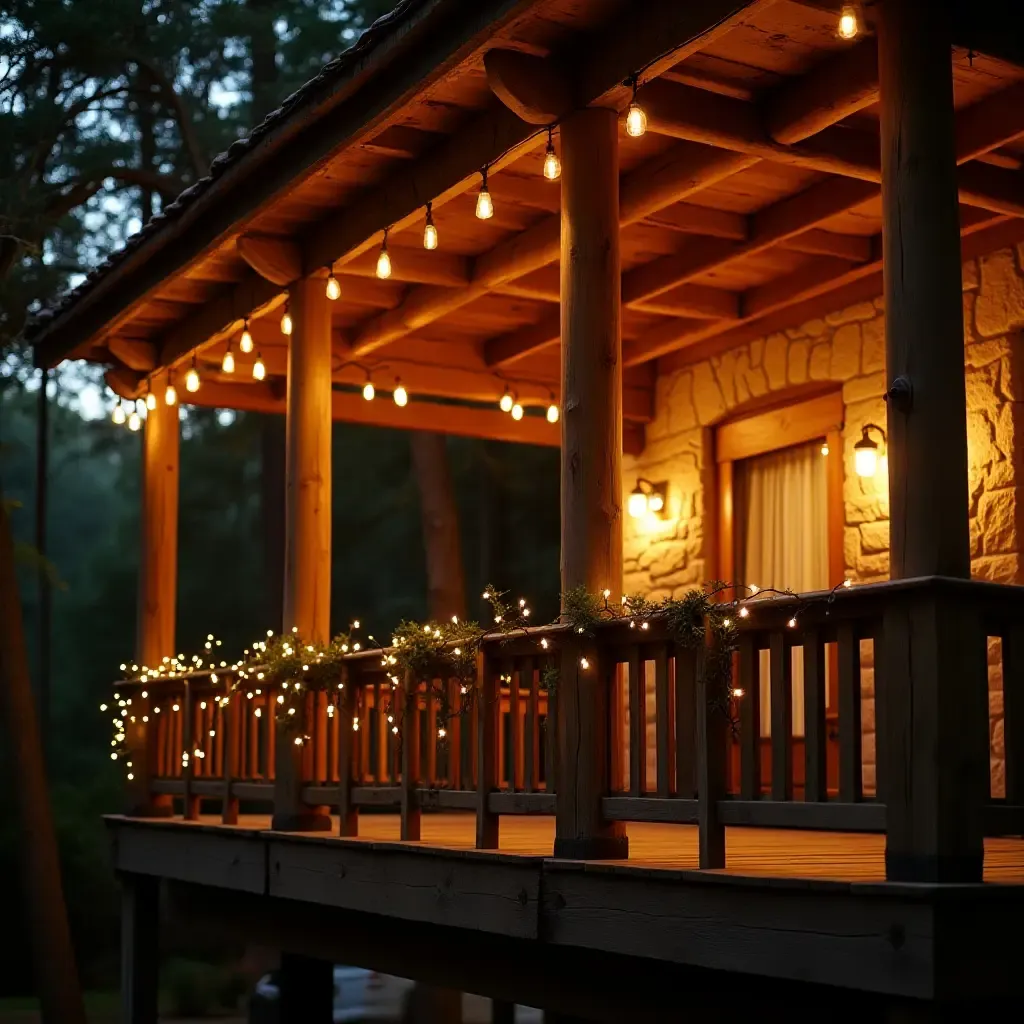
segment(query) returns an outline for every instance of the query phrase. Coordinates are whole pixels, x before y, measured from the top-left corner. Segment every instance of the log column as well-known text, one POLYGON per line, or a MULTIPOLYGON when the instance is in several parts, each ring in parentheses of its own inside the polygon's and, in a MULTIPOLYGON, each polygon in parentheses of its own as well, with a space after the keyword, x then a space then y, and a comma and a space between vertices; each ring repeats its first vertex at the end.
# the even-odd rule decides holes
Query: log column
MULTIPOLYGON (((920 4, 913 0, 884 0, 878 7, 885 306, 888 378, 909 382, 909 395, 891 394, 888 413, 891 526, 891 575, 894 579, 938 575, 967 578, 970 574, 966 413, 960 241, 955 156, 949 3, 920 4)), ((882 670, 878 779, 888 806, 887 877, 915 881, 980 881, 983 855, 981 809, 987 786, 987 704, 984 639, 975 616, 959 614, 947 588, 931 588, 922 596, 887 611, 882 670)))
MULTIPOLYGON (((168 406, 161 400, 167 383, 165 374, 159 374, 150 382, 159 399, 156 408, 147 413, 142 439, 141 504, 141 537, 137 618, 136 657, 140 665, 154 666, 174 655, 177 587, 179 472, 179 411, 177 405, 168 406)), ((171 797, 151 795, 151 780, 157 769, 157 716, 149 713, 155 698, 139 697, 132 702, 136 709, 135 720, 126 726, 126 741, 133 778, 128 784, 128 813, 137 816, 169 816, 172 812, 171 797)))
MULTIPOLYGON (((303 641, 325 643, 330 635, 331 531, 331 309, 322 278, 305 278, 294 284, 289 292, 293 329, 289 347, 286 412, 286 464, 284 608, 284 631, 296 630, 303 641)), ((300 797, 311 750, 309 744, 296 746, 293 733, 279 728, 275 765, 276 771, 274 829, 299 831, 330 830, 330 820, 324 808, 304 806, 300 797)))
MULTIPOLYGON (((614 110, 587 108, 562 121, 561 288, 562 416, 561 475, 561 580, 563 593, 581 585, 596 594, 608 589, 619 598, 622 584, 621 389, 622 385, 619 226, 618 119, 614 110)), ((581 652, 567 651, 563 659, 559 689, 559 774, 555 855, 576 858, 622 858, 629 847, 623 824, 603 821, 600 803, 609 786, 610 686, 615 673, 589 650, 586 669, 581 666, 581 652)))

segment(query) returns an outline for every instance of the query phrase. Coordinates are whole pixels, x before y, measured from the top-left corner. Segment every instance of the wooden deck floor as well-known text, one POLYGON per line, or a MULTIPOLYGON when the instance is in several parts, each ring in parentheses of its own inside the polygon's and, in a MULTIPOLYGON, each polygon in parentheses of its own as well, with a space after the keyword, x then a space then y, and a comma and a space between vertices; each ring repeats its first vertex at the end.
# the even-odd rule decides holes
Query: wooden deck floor
MULTIPOLYGON (((884 881, 884 836, 859 833, 837 833, 741 828, 728 828, 727 833, 727 874, 743 876, 871 881, 884 881)), ((698 869, 696 826, 644 823, 627 824, 630 848, 629 866, 670 869, 698 869)), ((502 853, 550 857, 554 838, 554 818, 538 816, 504 816, 500 819, 499 848, 502 853)), ((465 850, 474 848, 475 818, 469 813, 424 814, 419 845, 465 850)), ((1001 838, 986 840, 985 881, 1007 884, 1024 884, 1024 840, 1001 838)), ((362 814, 359 823, 359 840, 399 842, 399 818, 397 814, 362 814)), ((267 830, 271 825, 269 815, 244 815, 236 827, 248 830, 267 830)), ((220 825, 219 816, 203 816, 198 824, 220 825)), ((333 834, 337 835, 337 819, 333 819, 333 834)))

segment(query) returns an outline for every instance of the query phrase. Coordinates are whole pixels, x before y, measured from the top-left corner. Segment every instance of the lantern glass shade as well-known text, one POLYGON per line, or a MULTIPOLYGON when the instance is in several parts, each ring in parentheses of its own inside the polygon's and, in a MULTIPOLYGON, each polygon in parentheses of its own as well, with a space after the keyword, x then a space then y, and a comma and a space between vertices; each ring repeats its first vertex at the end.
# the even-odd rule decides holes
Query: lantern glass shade
POLYGON ((478 219, 484 220, 491 219, 494 214, 493 200, 485 183, 478 194, 475 213, 478 219))
POLYGON ((865 436, 854 445, 855 469, 858 476, 864 478, 874 477, 878 467, 878 445, 865 436))
POLYGON ((646 133, 647 127, 647 115, 634 98, 629 106, 626 117, 626 133, 632 137, 641 137, 646 133))
POLYGON ((628 498, 627 509, 630 517, 636 519, 642 518, 648 513, 648 496, 638 485, 631 493, 628 498))
POLYGON ((657 491, 655 491, 648 496, 647 501, 647 508, 649 512, 657 514, 663 511, 665 503, 663 494, 657 491))

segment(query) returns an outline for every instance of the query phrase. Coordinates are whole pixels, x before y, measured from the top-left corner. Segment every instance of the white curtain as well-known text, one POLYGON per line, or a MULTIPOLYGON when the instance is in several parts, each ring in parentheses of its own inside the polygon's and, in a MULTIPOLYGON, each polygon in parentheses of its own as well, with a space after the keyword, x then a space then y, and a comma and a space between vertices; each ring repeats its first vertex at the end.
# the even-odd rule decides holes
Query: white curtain
MULTIPOLYGON (((826 457, 821 454, 821 441, 773 452, 735 464, 736 483, 737 583, 800 593, 828 588, 828 530, 826 457)), ((794 734, 803 735, 803 651, 795 648, 792 665, 794 734)), ((770 735, 770 705, 767 651, 761 654, 761 735, 770 735)))

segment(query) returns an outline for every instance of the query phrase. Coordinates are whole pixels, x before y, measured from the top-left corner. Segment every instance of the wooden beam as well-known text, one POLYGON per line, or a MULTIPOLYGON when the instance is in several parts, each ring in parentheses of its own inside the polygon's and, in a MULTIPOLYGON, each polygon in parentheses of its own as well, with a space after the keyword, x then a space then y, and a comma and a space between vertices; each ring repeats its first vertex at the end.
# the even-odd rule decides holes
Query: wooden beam
MULTIPOLYGON (((470 280, 470 260, 466 257, 441 251, 428 251, 422 248, 395 246, 390 243, 388 247, 392 268, 391 281, 457 287, 465 286, 470 280)), ((378 252, 375 248, 341 265, 337 271, 339 278, 346 276, 376 279, 378 252)), ((343 282, 342 300, 346 296, 343 282)), ((355 290, 362 287, 359 283, 354 285, 355 290)))
POLYGON ((559 309, 546 314, 539 322, 489 340, 484 345, 484 360, 487 365, 496 368, 503 368, 511 366, 521 359, 537 351, 553 345, 559 341, 561 328, 561 315, 559 309))
POLYGON ((1024 82, 1018 82, 958 112, 956 126, 956 152, 958 164, 976 158, 1024 135, 1024 82))
POLYGON ((576 105, 572 87, 561 69, 550 59, 518 51, 495 48, 485 53, 484 64, 489 88, 510 110, 527 123, 538 125, 549 125, 557 122, 576 105))
POLYGON ((282 287, 286 286, 300 276, 302 271, 301 251, 296 243, 288 238, 256 234, 245 234, 238 237, 235 244, 238 253, 251 269, 268 281, 282 287))
POLYGON ((156 348, 153 344, 147 342, 127 339, 114 336, 107 339, 105 344, 112 357, 131 369, 140 372, 149 372, 155 369, 157 357, 156 348))

